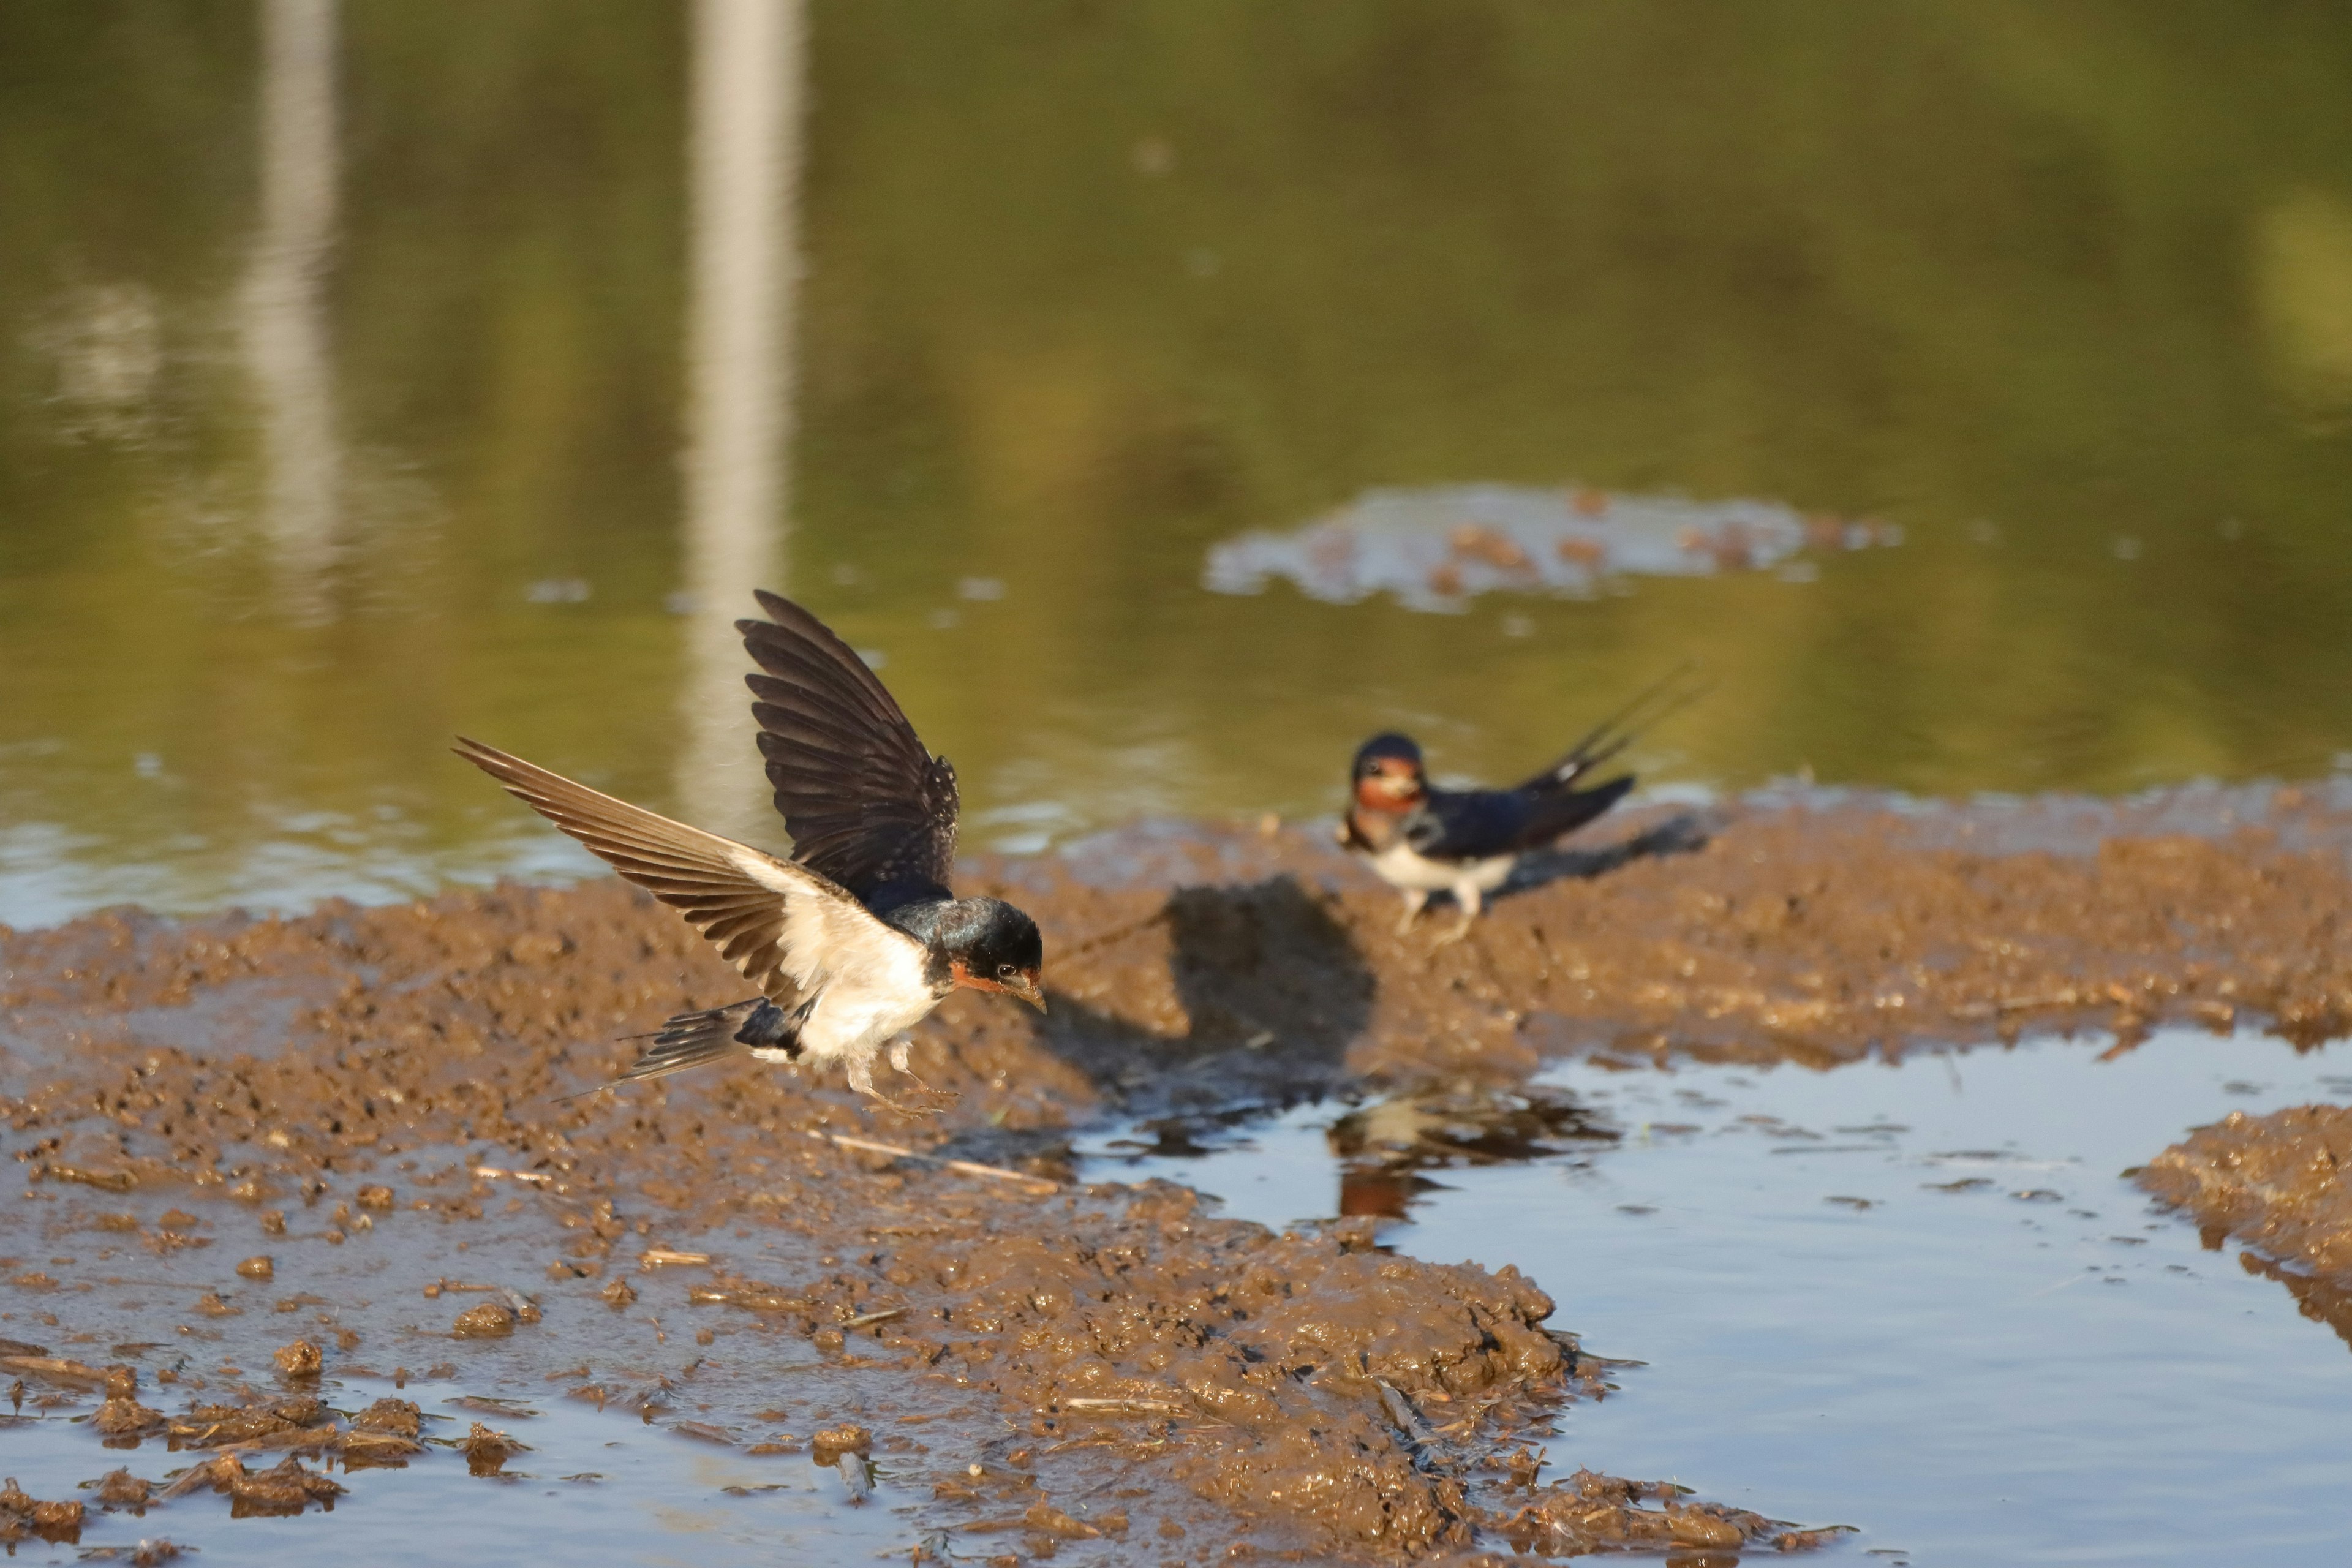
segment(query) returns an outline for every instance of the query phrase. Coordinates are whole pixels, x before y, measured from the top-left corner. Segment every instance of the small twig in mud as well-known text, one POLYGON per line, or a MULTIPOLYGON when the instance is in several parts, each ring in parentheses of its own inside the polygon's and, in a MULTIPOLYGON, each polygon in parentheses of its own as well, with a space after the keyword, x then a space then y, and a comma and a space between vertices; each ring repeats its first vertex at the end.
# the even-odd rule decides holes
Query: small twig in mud
POLYGON ((2091 1005, 2095 1001, 2071 988, 2063 991, 2040 994, 1995 998, 1991 1001, 1963 1004, 1951 1010, 1955 1018, 1972 1019, 1990 1017, 2001 1013, 2091 1005))
POLYGON ((708 1253, 680 1250, 663 1247, 647 1247, 637 1256, 641 1267, 649 1268, 669 1265, 706 1265, 711 1260, 708 1253))
POLYGON ((107 1384, 107 1375, 104 1370, 70 1359, 41 1356, 0 1355, 0 1367, 63 1385, 86 1390, 101 1389, 107 1384))
POLYGON ((1415 1443, 1424 1447, 1435 1441, 1435 1434, 1402 1394, 1386 1380, 1376 1380, 1384 1407, 1397 1427, 1415 1443))
POLYGON ((1154 1416, 1181 1415, 1186 1407, 1170 1401, 1129 1397, 1071 1397, 1059 1401, 1061 1408, 1073 1412, 1101 1414, 1126 1414, 1154 1416))
POLYGON ((866 1313, 845 1321, 835 1326, 845 1331, 866 1327, 892 1321, 905 1316, 909 1309, 899 1307, 866 1313))
POLYGON ((557 1179, 547 1173, 507 1170, 489 1166, 478 1166, 470 1168, 470 1175, 484 1179, 505 1179, 540 1185, 553 1185, 557 1179))
POLYGON ((963 1173, 1019 1184, 1042 1195, 1061 1192, 1061 1184, 1051 1180, 1008 1169, 929 1154, 891 1144, 804 1128, 808 1136, 842 1147, 930 1163, 963 1173))

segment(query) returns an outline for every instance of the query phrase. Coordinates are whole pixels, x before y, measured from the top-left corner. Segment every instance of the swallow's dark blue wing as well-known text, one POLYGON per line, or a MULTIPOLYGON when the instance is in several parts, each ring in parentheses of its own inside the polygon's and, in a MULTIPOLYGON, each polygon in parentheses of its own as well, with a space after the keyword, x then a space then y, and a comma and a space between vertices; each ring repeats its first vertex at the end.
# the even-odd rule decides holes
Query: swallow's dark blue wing
POLYGON ((1406 841, 1425 858, 1445 861, 1475 860, 1541 847, 1604 814, 1633 786, 1633 778, 1627 774, 1589 790, 1431 791, 1405 826, 1406 841))
POLYGON ((757 600, 771 620, 736 623, 761 673, 747 676, 775 804, 794 842, 794 859, 842 886, 877 911, 914 899, 946 896, 955 851, 959 799, 953 767, 929 752, 893 698, 862 659, 807 610, 778 595, 760 591, 757 600))
POLYGON ((1405 831, 1406 843, 1425 858, 1446 861, 1480 859, 1517 850, 1536 797, 1524 791, 1430 791, 1407 822, 1405 831))
POLYGON ((1545 846, 1606 813, 1634 786, 1635 777, 1626 773, 1586 790, 1556 789, 1537 794, 1520 832, 1520 847, 1531 848, 1545 846))

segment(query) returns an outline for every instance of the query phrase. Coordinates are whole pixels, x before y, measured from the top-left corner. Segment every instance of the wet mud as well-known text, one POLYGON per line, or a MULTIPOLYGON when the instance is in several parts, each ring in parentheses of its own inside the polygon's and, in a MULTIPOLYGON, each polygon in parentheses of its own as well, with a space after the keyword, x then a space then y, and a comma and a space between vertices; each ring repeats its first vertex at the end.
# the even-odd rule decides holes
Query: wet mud
POLYGON ((2352 1109, 2310 1104, 2259 1116, 2235 1112, 2161 1152, 2136 1174, 2138 1185, 2196 1219, 2208 1247, 2218 1249, 2226 1239, 2244 1244, 2241 1266, 2287 1285, 2305 1317, 2327 1323, 2352 1345, 2352 1193, 2345 1185, 2342 1168, 2352 1160, 2352 1109))
POLYGON ((1927 818, 1862 805, 1648 813, 1541 867, 1455 944, 1447 909, 1399 934, 1396 900, 1310 829, 1138 830, 1039 861, 976 864, 971 881, 1030 908, 1046 931, 1054 1007, 1045 1019, 960 996, 918 1032, 915 1069, 960 1099, 935 1121, 868 1110, 838 1085, 752 1067, 563 1100, 610 1075, 667 1014, 734 999, 740 984, 671 915, 616 884, 456 894, 415 905, 173 922, 121 910, 0 940, 0 1069, 22 1192, 0 1231, 0 1334, 32 1417, 68 1423, 91 1453, 88 1508, 325 1510, 383 1466, 460 1465, 492 1479, 528 1439, 498 1402, 562 1398, 750 1458, 835 1471, 845 1507, 896 1509, 898 1550, 980 1560, 1205 1562, 1254 1552, 1373 1558, 1669 1549, 1696 1563, 1822 1537, 1659 1484, 1540 1472, 1533 1445, 1569 1404, 1608 1388, 1536 1280, 1383 1253, 1370 1227, 1425 1165, 1606 1137, 1521 1084, 1549 1057, 1642 1065, 1675 1055, 1826 1066, 1913 1046, 2096 1026, 2129 1041, 2161 1020, 2265 1029, 2306 1046, 2352 1024, 2344 814, 2290 795, 2254 825, 2118 815, 2071 837, 2001 816, 1927 818), (1108 1117, 1150 1118, 1174 1142, 1237 1114, 1365 1083, 1401 1088, 1403 1111, 1334 1130, 1363 1184, 1348 1217, 1286 1234, 1214 1216, 1186 1189, 1074 1182, 1070 1131, 1108 1117), (462 1383, 483 1404, 468 1428, 400 1404, 410 1379, 462 1383))

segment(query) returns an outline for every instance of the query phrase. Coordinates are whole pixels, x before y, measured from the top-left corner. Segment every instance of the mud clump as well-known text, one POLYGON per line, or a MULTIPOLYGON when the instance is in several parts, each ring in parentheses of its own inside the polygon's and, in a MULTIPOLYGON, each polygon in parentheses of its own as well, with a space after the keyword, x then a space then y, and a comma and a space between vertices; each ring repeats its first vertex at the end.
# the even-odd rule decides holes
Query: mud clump
POLYGON ((460 1338, 498 1338, 512 1335, 516 1322, 516 1315, 504 1304, 494 1302, 484 1302, 458 1313, 452 1324, 452 1335, 460 1338))
POLYGON ((274 1260, 267 1255, 247 1258, 236 1264, 236 1270, 242 1277, 267 1281, 274 1278, 274 1260))
POLYGON ((2250 1271, 2276 1277, 2294 1292, 2305 1315, 2328 1323, 2352 1343, 2352 1189, 2347 1189, 2342 1172, 2352 1161, 2352 1109, 2318 1105, 2289 1108, 2260 1117, 2236 1111, 2160 1152, 2136 1174, 2137 1184, 2166 1204, 2189 1212, 2211 1247, 2231 1237, 2249 1247, 2242 1260, 2250 1271))
POLYGON ((346 1468, 400 1468, 412 1457, 423 1453, 421 1407, 413 1402, 385 1397, 352 1416, 339 1447, 346 1468))
POLYGON ((319 1346, 306 1340, 296 1340, 278 1349, 273 1354, 273 1363, 279 1373, 289 1379, 299 1380, 315 1379, 323 1368, 323 1353, 319 1346))
POLYGON ((95 1483, 93 1489, 97 1500, 101 1506, 111 1509, 119 1508, 142 1510, 151 1499, 152 1489, 150 1482, 133 1475, 126 1468, 119 1468, 106 1474, 95 1483))
POLYGON ((233 1456, 224 1456, 214 1463, 226 1468, 215 1480, 215 1489, 226 1490, 232 1499, 232 1518, 289 1516, 301 1513, 314 1501, 331 1512, 334 1500, 348 1489, 324 1474, 306 1469, 296 1457, 289 1454, 274 1468, 257 1473, 247 1473, 233 1456))
POLYGON ((2137 1176, 2137 1184, 2168 1205, 2190 1210, 2200 1225, 2321 1273, 2352 1275, 2352 1193, 2341 1173, 2352 1160, 2352 1109, 2304 1105, 2257 1117, 2236 1111, 2157 1155, 2137 1176))
POLYGON ((462 1444, 470 1474, 477 1477, 488 1477, 499 1474, 508 1458, 516 1453, 528 1451, 528 1447, 503 1432, 493 1429, 479 1422, 474 1422, 462 1444))
POLYGON ((127 1396, 108 1398, 91 1423, 98 1431, 108 1437, 125 1437, 162 1430, 166 1419, 159 1413, 127 1396))
POLYGON ((355 1431, 377 1433, 410 1439, 417 1438, 421 1433, 422 1408, 414 1402, 384 1397, 352 1417, 351 1426, 355 1431))
POLYGON ((871 1454, 872 1434, 867 1428, 853 1424, 845 1424, 839 1426, 815 1432, 810 1438, 814 1463, 824 1467, 834 1466, 846 1453, 863 1456, 871 1454))
POLYGON ((1638 1483, 1580 1470, 1540 1490, 1534 1500, 1490 1525, 1518 1552, 1557 1556, 1582 1556, 1608 1551, 1698 1549, 1737 1552, 1746 1546, 1759 1545, 1784 1552, 1811 1549, 1825 1543, 1832 1532, 1799 1531, 1789 1524, 1726 1505, 1683 1502, 1688 1489, 1671 1483, 1638 1483))
POLYGON ((50 1501, 36 1500, 24 1491, 12 1476, 0 1488, 0 1540, 13 1543, 28 1532, 54 1543, 77 1543, 84 1521, 84 1505, 79 1500, 50 1501))
POLYGON ((320 1401, 307 1395, 257 1405, 199 1404, 166 1425, 174 1447, 206 1447, 260 1442, 274 1447, 332 1445, 338 1436, 320 1401))

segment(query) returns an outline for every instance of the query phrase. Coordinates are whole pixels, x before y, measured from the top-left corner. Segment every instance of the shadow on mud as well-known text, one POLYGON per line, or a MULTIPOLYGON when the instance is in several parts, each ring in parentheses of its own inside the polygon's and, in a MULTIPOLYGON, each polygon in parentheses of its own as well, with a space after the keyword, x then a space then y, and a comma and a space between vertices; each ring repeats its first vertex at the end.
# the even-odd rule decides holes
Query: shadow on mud
POLYGON ((1636 860, 1695 853, 1706 846, 1721 824, 1712 814, 1694 811, 1677 814, 1617 843, 1593 848, 1557 847, 1524 855, 1493 899, 1506 899, 1560 880, 1597 879, 1636 860))
POLYGON ((1287 874, 1244 886, 1181 888, 1171 892, 1159 919, 1169 928, 1171 978, 1188 1028, 1175 1038, 1147 1031, 1065 994, 1050 994, 1048 1013, 1034 1026, 1042 1043, 1115 1097, 1141 1110, 1159 1101, 1227 1102, 1321 1092, 1339 1080, 1346 1047, 1369 1023, 1374 989, 1372 972, 1346 931, 1311 891, 1287 874), (1197 1095, 1182 1092, 1187 1078, 1201 1079, 1197 1095))
MULTIPOLYGON (((1130 1118, 1129 1152, 1176 1157, 1205 1153, 1227 1142, 1229 1131, 1301 1102, 1349 1090, 1361 1081, 1347 1067, 1348 1049, 1370 1025, 1378 984, 1372 967, 1323 894, 1287 872, 1246 884, 1181 886, 1144 924, 1165 927, 1167 975, 1183 1032, 1156 1031, 1065 992, 1050 991, 1048 1013, 1030 1025, 1035 1043, 1085 1075, 1103 1099, 1130 1118)), ((1559 1152, 1547 1139, 1603 1136, 1573 1126, 1583 1112, 1530 1089, 1434 1092, 1408 1087, 1342 1121, 1341 1127, 1374 1126, 1360 1159, 1349 1150, 1341 1213, 1398 1216, 1427 1183, 1412 1172, 1455 1163, 1532 1158, 1559 1152), (1409 1157, 1390 1136, 1408 1121, 1422 1128, 1409 1157)), ((1565 879, 1598 879, 1643 858, 1693 853, 1707 844, 1715 825, 1707 814, 1684 811, 1606 847, 1553 850, 1525 858, 1503 896, 1565 879)), ((1069 1142, 1057 1132, 971 1129, 953 1141, 959 1153, 1014 1163, 1062 1179, 1072 1173, 1069 1142)), ((1127 925, 1095 940, 1103 943, 1133 936, 1139 928, 1127 925)))

